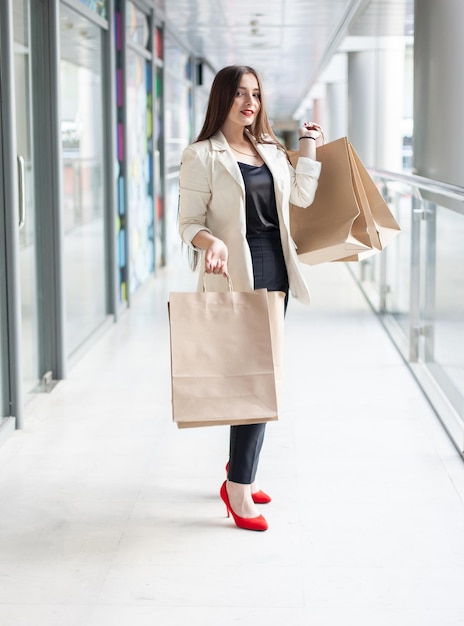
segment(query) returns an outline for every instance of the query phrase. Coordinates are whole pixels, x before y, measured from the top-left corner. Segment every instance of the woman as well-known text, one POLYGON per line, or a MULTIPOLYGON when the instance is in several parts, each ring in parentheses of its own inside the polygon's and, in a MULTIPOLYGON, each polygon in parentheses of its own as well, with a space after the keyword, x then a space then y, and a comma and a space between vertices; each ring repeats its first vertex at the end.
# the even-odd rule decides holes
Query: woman
MULTIPOLYGON (((295 169, 290 165, 285 149, 277 140, 271 128, 265 109, 261 82, 255 70, 247 66, 228 66, 219 71, 212 84, 204 125, 196 141, 184 151, 180 173, 179 230, 183 242, 194 252, 194 270, 201 260, 205 275, 201 272, 199 290, 206 284, 207 291, 223 291, 229 288, 223 277, 229 275, 235 291, 248 291, 261 288, 283 291, 288 295, 289 291, 302 302, 309 303, 309 295, 289 232, 289 202, 305 208, 313 201, 321 166, 316 160, 316 141, 321 135, 320 127, 306 122, 299 130, 300 155, 295 169)), ((269 527, 264 517, 259 514, 256 504, 270 501, 270 497, 258 489, 255 479, 265 428, 265 423, 231 427, 228 475, 219 492, 237 526, 251 530, 265 530, 269 527)))

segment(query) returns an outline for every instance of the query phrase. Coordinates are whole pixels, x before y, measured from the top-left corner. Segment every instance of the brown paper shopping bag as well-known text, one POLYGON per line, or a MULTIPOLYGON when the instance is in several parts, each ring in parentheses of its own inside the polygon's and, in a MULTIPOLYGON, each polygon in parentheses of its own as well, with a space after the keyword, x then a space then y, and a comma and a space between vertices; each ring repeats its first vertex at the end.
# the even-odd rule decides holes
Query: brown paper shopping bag
POLYGON ((349 143, 349 149, 359 175, 362 187, 366 197, 369 210, 377 236, 377 238, 372 240, 372 250, 356 253, 347 259, 339 259, 342 260, 357 261, 372 255, 384 249, 400 232, 400 228, 378 188, 361 161, 353 146, 349 143))
MULTIPOLYGON (((373 254, 383 249, 400 230, 382 196, 347 138, 344 137, 317 148, 317 158, 322 164, 318 188, 313 202, 306 210, 290 205, 291 234, 297 246, 297 251, 300 261, 311 265, 325 262, 343 260, 357 260, 364 255, 373 254)), ((294 152, 290 159, 295 162, 298 154, 294 152)))
POLYGON ((278 388, 281 375, 284 308, 284 293, 257 290, 252 292, 214 292, 170 293, 169 312, 171 351, 172 410, 174 422, 181 428, 215 425, 259 423, 278 419, 278 388))

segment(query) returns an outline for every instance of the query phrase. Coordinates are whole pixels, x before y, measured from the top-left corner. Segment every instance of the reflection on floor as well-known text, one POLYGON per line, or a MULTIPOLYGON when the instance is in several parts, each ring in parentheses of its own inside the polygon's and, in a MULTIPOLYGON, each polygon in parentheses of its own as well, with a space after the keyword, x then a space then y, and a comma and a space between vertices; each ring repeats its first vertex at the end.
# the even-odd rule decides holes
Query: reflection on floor
POLYGON ((190 289, 194 281, 183 271, 173 271, 151 281, 137 296, 131 310, 91 349, 52 394, 39 395, 29 406, 25 429, 12 435, 0 450, 0 613, 2 626, 230 626, 237 624, 260 626, 453 626, 464 622, 464 466, 420 391, 342 264, 307 269, 314 300, 310 309, 291 301, 286 323, 285 401, 280 421, 269 425, 260 467, 260 485, 273 496, 273 503, 261 507, 271 527, 265 534, 238 530, 227 517, 218 493, 227 457, 228 430, 224 427, 180 431, 171 423, 168 332, 166 304, 168 291, 190 289))

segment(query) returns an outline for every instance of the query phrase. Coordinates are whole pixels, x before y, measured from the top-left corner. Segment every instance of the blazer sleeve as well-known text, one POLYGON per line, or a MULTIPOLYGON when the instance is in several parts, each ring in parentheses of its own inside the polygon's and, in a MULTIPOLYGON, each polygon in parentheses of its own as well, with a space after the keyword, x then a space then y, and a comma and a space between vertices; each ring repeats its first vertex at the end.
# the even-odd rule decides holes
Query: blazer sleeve
POLYGON ((288 166, 290 170, 291 180, 290 202, 295 205, 301 207, 307 207, 313 202, 319 179, 321 168, 321 163, 310 158, 299 156, 295 169, 290 163, 288 166))
POLYGON ((189 146, 183 152, 179 176, 179 203, 178 226, 179 233, 183 242, 188 245, 192 245, 192 241, 198 232, 205 230, 211 232, 206 226, 206 218, 208 205, 211 197, 211 191, 207 175, 204 161, 193 147, 189 146))

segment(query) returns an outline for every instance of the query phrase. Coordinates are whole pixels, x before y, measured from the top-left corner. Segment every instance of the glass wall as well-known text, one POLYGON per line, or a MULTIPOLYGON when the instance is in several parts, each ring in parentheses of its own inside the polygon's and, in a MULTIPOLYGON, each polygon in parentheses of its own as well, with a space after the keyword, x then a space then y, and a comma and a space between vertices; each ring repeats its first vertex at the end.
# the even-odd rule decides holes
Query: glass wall
POLYGON ((18 171, 19 183, 22 191, 20 201, 23 207, 23 212, 20 229, 20 269, 23 377, 25 392, 30 392, 36 388, 39 380, 39 365, 38 296, 37 273, 38 269, 37 258, 36 205, 34 195, 33 138, 33 123, 31 101, 31 58, 29 0, 23 0, 14 3, 13 21, 14 27, 15 98, 16 120, 16 139, 18 158, 18 171))
POLYGON ((106 19, 107 17, 107 0, 80 0, 81 3, 85 5, 90 9, 102 17, 106 19))
POLYGON ((181 49, 175 40, 166 33, 165 40, 165 108, 164 127, 165 131, 166 185, 165 195, 166 209, 165 214, 166 228, 166 251, 169 258, 179 250, 179 239, 176 225, 178 201, 178 177, 182 151, 193 140, 192 64, 192 60, 188 53, 181 49))
POLYGON ((464 421, 464 338, 464 280, 463 276, 464 260, 464 210, 457 211, 438 204, 430 204, 429 208, 431 224, 429 228, 434 230, 433 237, 429 235, 429 244, 433 249, 427 251, 429 255, 434 254, 434 268, 428 268, 431 294, 427 295, 424 306, 427 320, 431 319, 434 323, 433 335, 425 357, 428 363, 433 367, 437 366, 443 373, 450 388, 450 394, 459 399, 461 416, 464 421))
POLYGON ((154 269, 154 218, 153 195, 153 163, 152 159, 153 137, 152 102, 152 81, 151 54, 148 48, 150 30, 147 16, 135 7, 132 2, 128 2, 126 17, 126 40, 127 44, 126 61, 126 103, 127 119, 130 120, 127 135, 127 183, 129 222, 129 251, 130 287, 132 292, 145 282, 154 269))
POLYGON ((464 283, 462 271, 464 264, 464 212, 462 205, 464 198, 464 189, 429 181, 430 185, 412 176, 409 183, 392 174, 384 177, 381 184, 400 225, 402 232, 383 253, 351 267, 361 287, 376 311, 380 313, 388 331, 422 386, 459 450, 464 452, 464 317, 464 283), (443 193, 435 192, 438 187, 443 187, 443 193))
POLYGON ((115 79, 116 87, 117 125, 116 129, 117 147, 117 201, 118 205, 117 222, 117 249, 118 271, 118 294, 119 304, 127 303, 128 297, 128 291, 127 287, 128 281, 127 241, 126 206, 127 202, 126 197, 126 169, 125 165, 126 159, 125 132, 125 95, 124 72, 124 35, 123 31, 124 17, 124 3, 118 3, 115 15, 116 74, 115 79))
POLYGON ((155 204, 155 232, 154 236, 155 254, 155 267, 161 266, 165 265, 164 240, 165 242, 164 229, 165 199, 164 194, 165 167, 164 156, 165 153, 164 148, 164 81, 163 77, 164 67, 164 56, 163 33, 161 26, 155 25, 153 33, 155 61, 154 92, 154 183, 156 197, 155 204))
POLYGON ((215 75, 205 63, 202 63, 196 67, 196 75, 197 79, 195 91, 195 121, 194 136, 197 137, 203 125, 205 117, 211 85, 215 75))
POLYGON ((68 354, 72 354, 106 318, 106 284, 105 263, 104 182, 102 63, 102 34, 100 28, 63 5, 60 12, 61 78, 61 100, 62 116, 61 123, 63 158, 63 191, 64 261, 66 301, 68 354))

